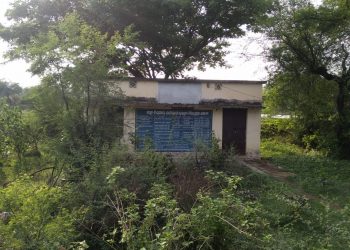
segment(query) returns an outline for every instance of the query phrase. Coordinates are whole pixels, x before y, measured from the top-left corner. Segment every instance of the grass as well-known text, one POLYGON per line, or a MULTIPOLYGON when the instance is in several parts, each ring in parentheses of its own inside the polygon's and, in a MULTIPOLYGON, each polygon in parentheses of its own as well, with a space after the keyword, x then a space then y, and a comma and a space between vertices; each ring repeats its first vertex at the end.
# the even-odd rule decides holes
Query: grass
POLYGON ((279 166, 296 174, 296 176, 291 178, 291 181, 306 192, 315 195, 321 196, 330 202, 335 202, 342 206, 346 205, 350 200, 350 161, 333 159, 324 156, 314 151, 308 152, 297 146, 290 143, 275 139, 263 140, 261 149, 262 157, 279 166))
POLYGON ((271 230, 271 249, 350 249, 350 208, 349 204, 350 190, 350 162, 328 158, 317 152, 308 152, 293 144, 276 139, 263 140, 261 151, 262 157, 279 166, 296 174, 286 183, 265 175, 254 173, 248 174, 243 178, 242 187, 245 197, 252 196, 261 208, 262 215, 269 223, 271 230), (310 200, 310 195, 317 198, 310 200), (307 196, 302 194, 312 194, 307 196))

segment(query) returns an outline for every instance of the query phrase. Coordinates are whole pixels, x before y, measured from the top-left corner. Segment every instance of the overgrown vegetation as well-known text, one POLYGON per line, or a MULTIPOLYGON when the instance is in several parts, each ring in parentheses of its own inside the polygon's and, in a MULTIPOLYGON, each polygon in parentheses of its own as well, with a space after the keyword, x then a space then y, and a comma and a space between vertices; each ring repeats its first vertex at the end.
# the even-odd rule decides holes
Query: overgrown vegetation
MULTIPOLYGON (((271 249, 297 249, 314 248, 339 249, 349 245, 349 213, 347 196, 349 175, 346 161, 331 160, 311 151, 306 154, 304 150, 287 142, 265 141, 262 148, 263 156, 298 174, 288 183, 281 183, 265 176, 251 172, 237 162, 237 158, 233 152, 223 152, 217 148, 218 141, 214 139, 212 148, 198 147, 198 152, 184 156, 169 156, 155 152, 150 147, 141 152, 129 151, 127 147, 117 143, 107 144, 101 148, 96 148, 95 140, 86 145, 81 144, 79 150, 67 151, 63 146, 67 142, 58 140, 55 133, 46 133, 35 140, 24 141, 21 159, 10 142, 2 152, 2 185, 0 200, 1 222, 0 244, 3 249, 58 249, 63 247, 73 249, 189 249, 271 249), (35 148, 40 154, 27 154, 35 148)), ((3 118, 12 111, 21 126, 14 127, 14 133, 2 133, 3 138, 20 133, 24 127, 30 132, 37 121, 31 111, 22 111, 3 102, 1 112, 3 118)), ((278 135, 280 130, 266 129, 268 135, 278 135)), ((12 140, 20 142, 26 138, 14 136, 12 140)), ((67 127, 63 126, 58 131, 64 132, 67 127)), ((6 126, 6 119, 2 119, 2 126, 6 126)))
POLYGON ((268 50, 268 59, 274 63, 271 69, 271 76, 266 90, 269 110, 278 113, 282 112, 291 114, 298 123, 303 134, 307 136, 315 148, 324 149, 334 156, 345 158, 350 158, 349 131, 350 115, 349 111, 350 103, 349 79, 350 71, 350 60, 349 55, 350 47, 347 41, 349 36, 350 7, 348 0, 323 1, 318 7, 308 0, 275 1, 272 15, 261 25, 263 32, 273 43, 272 48, 268 50))
POLYGON ((348 88, 348 67, 347 38, 348 4, 344 1, 326 1, 319 9, 305 1, 291 1, 288 6, 277 4, 272 15, 266 12, 269 1, 167 1, 157 0, 145 5, 143 1, 121 1, 55 1, 17 0, 8 14, 13 23, 10 27, 0 26, 0 36, 12 44, 12 50, 7 54, 11 59, 24 58, 32 62, 31 72, 43 76, 40 86, 24 90, 13 84, 0 81, 0 249, 345 249, 350 247, 349 162, 328 157, 328 155, 345 157, 349 149, 348 121, 348 88), (229 44, 223 39, 240 36, 244 33, 242 25, 251 25, 264 21, 262 17, 271 17, 262 25, 269 37, 279 41, 271 52, 270 58, 278 62, 276 74, 268 86, 266 106, 270 113, 288 111, 293 119, 264 119, 262 133, 263 139, 262 156, 297 175, 283 183, 264 175, 253 173, 241 165, 234 151, 222 152, 215 137, 210 148, 198 145, 192 154, 178 156, 158 153, 147 146, 143 152, 134 152, 118 141, 122 135, 122 119, 121 104, 123 97, 116 84, 106 79, 127 74, 154 78, 158 73, 166 78, 181 76, 187 68, 223 65, 224 48, 229 44), (101 13, 106 14, 106 19, 100 19, 101 13), (160 43, 159 32, 165 39, 160 43))
POLYGON ((0 190, 0 211, 8 211, 0 225, 0 247, 4 249, 58 249, 64 247, 68 247, 78 235, 75 225, 75 221, 79 219, 80 215, 77 210, 72 209, 66 204, 69 197, 64 187, 50 187, 42 183, 36 182, 27 176, 22 176, 17 180, 7 185, 7 187, 0 190))
POLYGON ((350 185, 349 181, 350 177, 350 163, 346 160, 339 160, 326 157, 319 152, 311 150, 311 151, 299 147, 286 141, 273 139, 269 139, 264 142, 262 148, 262 155, 270 160, 277 165, 297 174, 297 175, 289 180, 294 183, 310 194, 324 197, 329 201, 333 201, 340 205, 344 205, 349 204, 350 185))

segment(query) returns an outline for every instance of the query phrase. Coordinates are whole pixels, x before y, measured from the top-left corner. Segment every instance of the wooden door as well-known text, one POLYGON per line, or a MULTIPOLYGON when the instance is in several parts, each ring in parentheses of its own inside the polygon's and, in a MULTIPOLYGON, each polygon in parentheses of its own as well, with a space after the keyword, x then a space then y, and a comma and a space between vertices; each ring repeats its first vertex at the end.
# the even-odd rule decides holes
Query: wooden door
POLYGON ((232 145, 238 154, 246 154, 246 131, 247 109, 236 109, 228 108, 223 110, 223 149, 228 150, 232 145))

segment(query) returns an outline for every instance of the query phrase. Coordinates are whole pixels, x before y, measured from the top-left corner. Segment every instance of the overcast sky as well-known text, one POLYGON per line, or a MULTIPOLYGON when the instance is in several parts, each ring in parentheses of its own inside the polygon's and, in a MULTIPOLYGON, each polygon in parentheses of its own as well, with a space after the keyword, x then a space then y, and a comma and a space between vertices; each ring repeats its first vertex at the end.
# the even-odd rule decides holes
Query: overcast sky
MULTIPOLYGON (((267 64, 262 55, 264 43, 261 35, 249 33, 248 37, 232 40, 232 44, 229 49, 230 54, 226 58, 227 62, 231 65, 231 68, 216 68, 214 69, 210 68, 203 72, 194 71, 188 73, 189 76, 193 76, 199 79, 240 80, 266 80, 267 76, 266 68, 267 64)), ((40 80, 38 77, 32 75, 27 71, 29 67, 27 63, 21 60, 6 63, 6 59, 2 57, 3 53, 8 49, 8 45, 0 39, 0 79, 9 80, 7 81, 18 83, 23 87, 27 87, 39 84, 40 80)), ((8 22, 4 15, 6 11, 9 7, 9 3, 14 1, 12 0, 0 0, 0 23, 6 25, 8 22)))

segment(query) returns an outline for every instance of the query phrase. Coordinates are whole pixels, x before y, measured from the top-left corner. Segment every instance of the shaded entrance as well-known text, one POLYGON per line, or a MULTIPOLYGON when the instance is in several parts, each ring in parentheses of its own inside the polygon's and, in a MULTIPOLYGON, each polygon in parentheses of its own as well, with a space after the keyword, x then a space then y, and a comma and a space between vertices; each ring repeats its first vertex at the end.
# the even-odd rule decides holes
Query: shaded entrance
POLYGON ((223 139, 222 141, 224 150, 228 150, 232 146, 234 147, 237 153, 242 155, 246 153, 246 133, 247 109, 240 109, 224 108, 223 111, 223 139))

